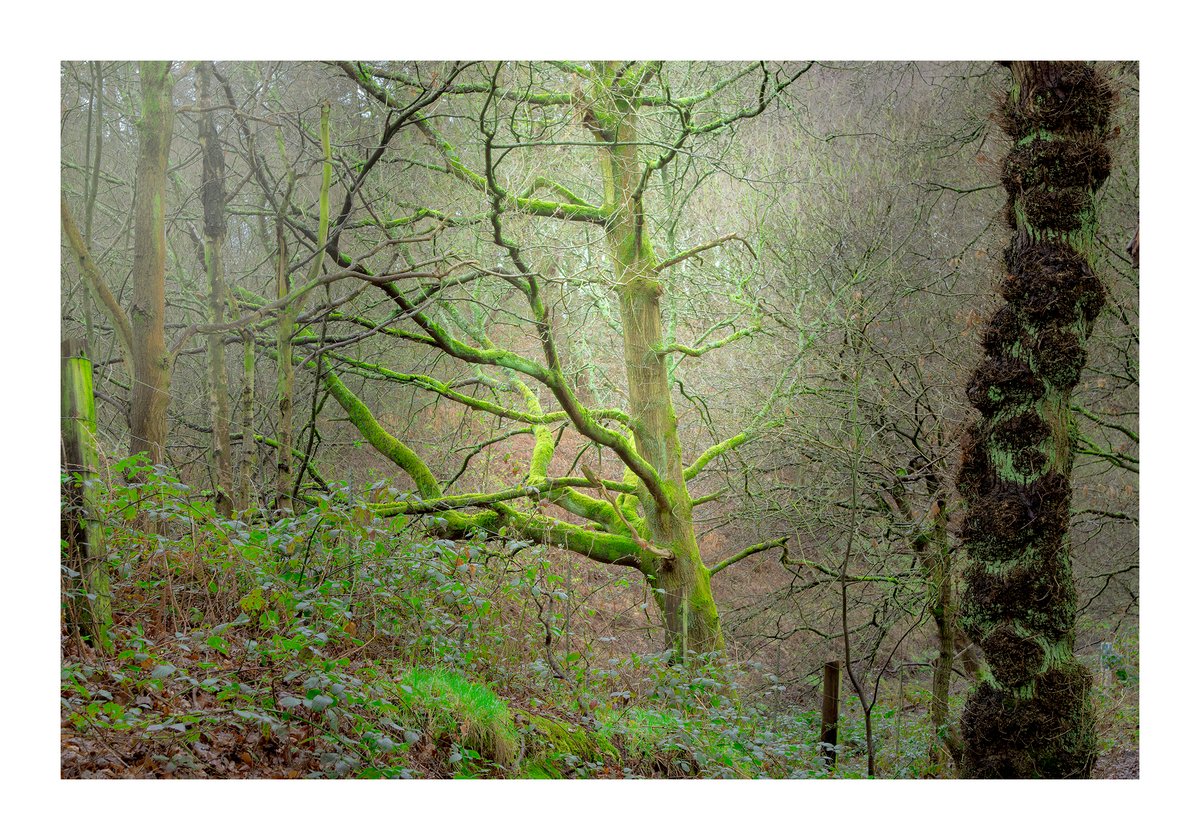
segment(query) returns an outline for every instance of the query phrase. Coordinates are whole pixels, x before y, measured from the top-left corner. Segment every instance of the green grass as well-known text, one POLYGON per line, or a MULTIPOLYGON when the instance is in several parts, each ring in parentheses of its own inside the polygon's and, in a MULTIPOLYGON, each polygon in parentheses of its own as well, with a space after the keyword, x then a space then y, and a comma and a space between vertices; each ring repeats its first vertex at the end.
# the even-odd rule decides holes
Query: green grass
POLYGON ((504 767, 513 766, 520 753, 521 739, 508 706, 496 693, 486 686, 472 682, 453 672, 442 669, 414 668, 397 679, 397 700, 400 707, 408 711, 432 739, 450 741, 477 752, 480 757, 504 767))

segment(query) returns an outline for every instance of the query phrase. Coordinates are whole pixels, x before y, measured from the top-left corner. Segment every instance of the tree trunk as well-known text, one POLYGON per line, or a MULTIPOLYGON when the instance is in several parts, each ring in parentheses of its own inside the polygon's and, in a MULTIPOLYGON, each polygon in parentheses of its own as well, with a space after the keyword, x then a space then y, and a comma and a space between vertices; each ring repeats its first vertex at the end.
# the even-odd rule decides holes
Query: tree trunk
POLYGON ((241 395, 241 456, 239 462, 239 473, 237 499, 237 508, 244 511, 257 504, 254 500, 254 488, 253 484, 256 466, 257 450, 257 443, 254 436, 254 413, 256 362, 256 348, 253 333, 245 329, 241 334, 243 346, 243 383, 241 395))
POLYGON ((949 548, 944 519, 935 525, 936 533, 926 559, 930 586, 930 607, 937 631, 938 645, 938 657, 935 665, 932 688, 931 715, 935 738, 944 738, 949 715, 949 692, 956 651, 957 616, 953 596, 953 582, 949 548))
POLYGON ((1014 234, 1005 255, 1007 272, 1000 291, 1007 302, 993 317, 983 336, 985 358, 967 387, 968 397, 982 415, 965 444, 958 484, 969 506, 962 534, 971 559, 962 616, 964 629, 980 644, 988 666, 983 682, 970 698, 962 719, 965 776, 980 778, 1088 778, 1097 755, 1089 673, 1073 656, 1076 603, 1068 540, 1073 433, 1069 400, 1086 361, 1084 345, 1105 293, 1092 268, 1095 226, 1094 192, 1108 175, 1109 157, 1104 141, 1113 96, 1107 84, 1087 65, 1071 62, 1018 62, 1011 65, 1013 85, 1000 119, 1015 143, 1004 164, 1003 182, 1008 194, 1007 217, 1014 234))
MULTIPOLYGON (((294 379, 292 340, 296 308, 294 300, 281 310, 278 321, 276 342, 277 351, 276 403, 278 411, 278 438, 275 509, 287 514, 292 511, 291 493, 293 484, 291 468, 294 379)), ((282 216, 277 219, 276 228, 277 251, 276 296, 281 299, 287 296, 291 289, 287 268, 287 249, 282 216)))
POLYGON ((68 548, 67 565, 77 576, 79 582, 68 605, 69 624, 91 646, 106 651, 112 651, 110 581, 108 576, 103 524, 99 517, 99 458, 96 442, 96 424, 91 363, 87 357, 86 343, 67 339, 62 345, 61 398, 63 468, 70 478, 64 485, 65 505, 62 521, 62 534, 68 548))
MULTIPOLYGON (((225 208, 225 171, 224 156, 211 111, 204 110, 199 121, 199 140, 203 168, 201 192, 204 215, 203 257, 209 286, 209 311, 212 324, 217 325, 224 323, 228 297, 222 255, 222 249, 226 233, 225 208)), ((210 417, 212 428, 212 463, 215 474, 215 505, 218 512, 225 517, 231 516, 233 483, 230 434, 230 409, 223 334, 211 332, 208 337, 208 351, 210 398, 210 417)), ((202 62, 197 67, 198 99, 201 109, 210 107, 211 63, 202 62)))
POLYGON ((133 340, 131 407, 131 453, 145 452, 155 464, 165 460, 170 374, 169 361, 165 340, 165 210, 166 172, 173 128, 172 81, 169 62, 141 62, 142 113, 138 126, 139 145, 134 206, 133 298, 130 312, 133 340))
POLYGON ((609 86, 597 91, 591 114, 594 134, 611 142, 600 151, 605 187, 605 204, 615 209, 607 234, 621 314, 629 405, 637 451, 658 473, 667 503, 660 501, 642 484, 639 493, 651 542, 670 551, 673 557, 657 561, 655 568, 644 570, 656 591, 656 598, 665 618, 667 647, 681 651, 713 652, 725 647, 717 610, 711 593, 708 570, 702 562, 692 520, 692 503, 683 474, 682 453, 670 391, 666 356, 662 351, 662 313, 659 305, 663 289, 656 272, 657 259, 644 222, 639 186, 643 171, 637 147, 636 105, 619 92, 619 83, 613 80, 615 66, 610 64, 604 76, 609 86))

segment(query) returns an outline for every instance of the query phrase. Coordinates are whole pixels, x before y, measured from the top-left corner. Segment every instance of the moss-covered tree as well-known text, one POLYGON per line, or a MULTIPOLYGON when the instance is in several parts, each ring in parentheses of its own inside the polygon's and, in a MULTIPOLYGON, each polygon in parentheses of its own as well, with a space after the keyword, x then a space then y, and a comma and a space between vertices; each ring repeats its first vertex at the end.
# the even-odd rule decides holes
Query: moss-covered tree
MULTIPOLYGON (((511 85, 502 84, 503 64, 478 80, 446 86, 445 92, 470 103, 482 146, 471 148, 472 163, 446 124, 411 106, 426 86, 402 69, 345 63, 340 66, 369 95, 397 114, 410 117, 440 161, 420 165, 451 177, 484 198, 487 207, 476 221, 508 264, 496 272, 465 272, 459 279, 435 274, 438 283, 451 286, 494 273, 522 299, 536 357, 505 348, 450 307, 426 311, 438 291, 429 284, 415 297, 402 293, 394 281, 373 280, 420 329, 418 334, 393 333, 480 369, 498 369, 505 387, 525 403, 516 408, 469 396, 447 381, 397 372, 337 354, 334 358, 374 377, 417 385, 473 409, 529 424, 535 443, 522 485, 498 492, 446 496, 429 466, 409 447, 385 431, 363 402, 331 371, 325 375, 326 386, 367 440, 411 476, 422 499, 391 506, 397 514, 476 509, 474 514, 443 515, 451 531, 505 531, 530 540, 564 547, 599 561, 638 569, 649 581, 663 615, 669 647, 715 652, 725 645, 709 582, 712 574, 753 553, 781 545, 781 540, 767 541, 709 566, 702 561, 693 523, 694 500, 687 486, 706 465, 755 437, 751 429, 717 442, 686 465, 671 393, 670 368, 677 353, 696 357, 754 332, 748 328, 695 349, 667 339, 662 304, 669 269, 733 239, 728 235, 664 257, 656 251, 644 201, 652 178, 699 137, 719 133, 740 120, 756 116, 811 65, 771 72, 764 64, 741 68, 690 96, 673 95, 661 62, 599 62, 587 65, 562 62, 552 66, 567 82, 558 91, 524 83, 528 69, 515 68, 511 85), (511 230, 530 219, 590 225, 604 237, 611 273, 603 283, 611 292, 623 349, 627 410, 588 408, 562 364, 564 352, 548 300, 549 280, 511 230), (596 201, 588 201, 559 180, 538 175, 527 190, 513 191, 499 173, 500 162, 523 143, 496 139, 499 125, 516 125, 543 108, 542 125, 563 124, 562 115, 574 115, 577 134, 562 146, 582 145, 594 148, 596 201), (581 464, 581 475, 552 478, 548 472, 559 438, 552 426, 564 421, 597 451, 624 466, 624 480, 605 479, 581 464), (723 112, 711 106, 720 92, 739 83, 753 91, 744 107, 723 112), (510 502, 530 496, 587 524, 521 511, 510 502), (667 139, 642 137, 640 112, 655 110, 656 127, 669 126, 667 139), (543 410, 536 388, 548 393, 557 409, 543 410), (500 103, 516 103, 519 113, 499 114, 500 103)), ((452 213, 424 210, 416 215, 458 225, 452 213)), ((365 266, 339 254, 339 262, 365 277, 365 266)))
POLYGON ((962 719, 965 777, 1076 778, 1089 776, 1097 753, 1088 673, 1074 655, 1076 601, 1068 536, 1073 450, 1071 395, 1086 361, 1084 345, 1104 301, 1104 290, 1093 269, 1096 189, 1109 174, 1109 156, 1105 143, 1113 96, 1104 79, 1090 65, 1072 62, 1014 62, 1009 65, 1013 85, 1000 110, 1001 126, 1015 141, 1003 165, 1007 220, 1014 232, 1005 253, 1006 275, 999 288, 1006 303, 993 315, 981 338, 985 357, 967 386, 967 397, 982 415, 966 439, 958 484, 969 506, 961 532, 970 556, 961 621, 985 653, 988 674, 969 700, 962 719))

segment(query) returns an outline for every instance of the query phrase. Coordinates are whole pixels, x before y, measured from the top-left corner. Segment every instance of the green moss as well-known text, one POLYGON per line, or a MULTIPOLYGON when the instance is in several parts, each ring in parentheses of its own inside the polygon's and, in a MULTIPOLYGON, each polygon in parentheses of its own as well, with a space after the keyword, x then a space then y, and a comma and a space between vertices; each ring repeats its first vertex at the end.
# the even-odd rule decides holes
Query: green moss
POLYGON ((673 737, 679 730, 679 719, 665 710, 638 708, 630 708, 600 715, 600 732, 620 746, 628 761, 637 768, 649 771, 685 754, 680 746, 671 742, 673 737))
POLYGON ((538 715, 530 715, 527 729, 530 737, 527 751, 532 758, 522 766, 521 775, 532 778, 561 778, 575 761, 609 764, 620 762, 620 754, 607 736, 599 732, 593 732, 570 722, 538 715), (540 772, 547 775, 536 775, 540 772))

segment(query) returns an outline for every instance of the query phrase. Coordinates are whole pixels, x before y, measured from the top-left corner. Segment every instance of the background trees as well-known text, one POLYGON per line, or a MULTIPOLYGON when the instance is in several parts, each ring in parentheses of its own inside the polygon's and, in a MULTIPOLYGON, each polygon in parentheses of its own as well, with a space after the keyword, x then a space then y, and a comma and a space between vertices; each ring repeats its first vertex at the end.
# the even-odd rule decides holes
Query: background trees
MULTIPOLYGON (((959 626, 963 550, 953 533, 963 514, 953 483, 967 407, 961 399, 1001 256, 1001 143, 987 116, 1003 74, 987 64, 927 65, 504 62, 500 63, 176 64, 164 70, 107 62, 63 65, 64 333, 92 335, 103 436, 112 452, 133 442, 133 407, 169 393, 161 457, 243 522, 303 522, 329 498, 357 499, 367 512, 465 546, 477 537, 497 552, 481 575, 519 565, 535 579, 538 622, 526 619, 552 671, 609 643, 626 653, 676 646, 754 664, 782 708, 808 704, 818 663, 837 655, 860 676, 863 707, 888 702, 904 684, 919 728, 945 760, 963 691, 977 675, 959 626), (144 263, 139 212, 159 189, 135 164, 151 148, 148 91, 175 116, 161 190, 164 348, 170 385, 121 369, 122 345, 141 338, 114 313, 140 311, 132 278, 144 263)), ((1136 614, 1137 293, 1122 247, 1136 216, 1136 69, 1114 66, 1122 96, 1113 176, 1099 196, 1099 242, 1097 273, 1111 292, 1092 334, 1097 347, 1072 398, 1080 431, 1074 530, 1084 624, 1077 652, 1098 654, 1136 614)))

